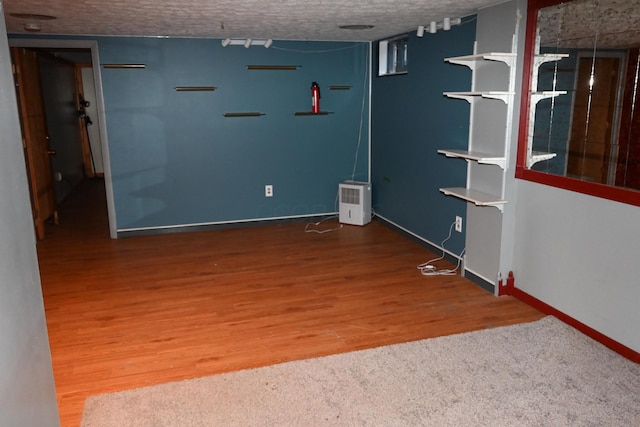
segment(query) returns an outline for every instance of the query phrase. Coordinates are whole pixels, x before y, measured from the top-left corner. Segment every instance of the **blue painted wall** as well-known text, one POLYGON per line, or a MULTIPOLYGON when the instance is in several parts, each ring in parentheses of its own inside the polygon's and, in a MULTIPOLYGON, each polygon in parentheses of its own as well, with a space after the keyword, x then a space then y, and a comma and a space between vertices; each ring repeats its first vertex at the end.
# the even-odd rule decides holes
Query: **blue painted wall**
MULTIPOLYGON (((381 216, 429 241, 438 245, 447 237, 451 224, 457 215, 465 219, 466 205, 464 201, 441 194, 440 187, 466 186, 466 164, 465 160, 449 159, 437 153, 438 148, 463 149, 467 147, 469 130, 469 106, 467 102, 443 97, 444 91, 469 91, 471 86, 471 71, 467 67, 445 63, 443 58, 472 54, 475 37, 475 20, 466 18, 466 24, 418 38, 412 33, 409 40, 408 74, 372 78, 372 185, 374 210, 381 216)), ((464 247, 464 233, 455 233, 445 247, 455 253, 460 253, 464 247)), ((377 53, 374 49, 374 57, 377 62, 377 53)))
POLYGON ((152 227, 238 221, 334 213, 338 183, 346 179, 368 180, 368 112, 365 108, 361 127, 362 105, 368 106, 368 85, 369 43, 354 43, 274 41, 272 48, 232 46, 223 48, 217 39, 98 38, 101 63, 144 63, 145 69, 101 69, 102 75, 117 224, 118 230, 152 227), (321 85, 321 109, 334 113, 326 116, 295 117, 295 111, 311 111, 310 85, 314 80, 321 85), (298 65, 297 71, 254 71, 246 69, 247 65, 298 65), (175 86, 216 86, 215 92, 175 92, 175 86), (263 112, 264 117, 224 118, 224 112, 263 112), (274 185, 274 197, 264 198, 264 184, 274 185), (329 91, 331 85, 351 85, 351 90, 329 91))

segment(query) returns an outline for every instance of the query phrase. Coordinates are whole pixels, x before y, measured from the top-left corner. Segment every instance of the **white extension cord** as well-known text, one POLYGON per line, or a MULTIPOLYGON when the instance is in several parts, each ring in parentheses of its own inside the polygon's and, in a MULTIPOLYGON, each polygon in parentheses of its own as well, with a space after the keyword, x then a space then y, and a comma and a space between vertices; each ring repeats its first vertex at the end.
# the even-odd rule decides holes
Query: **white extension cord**
POLYGON ((436 266, 431 263, 444 259, 445 255, 445 251, 444 246, 447 241, 451 238, 453 229, 456 223, 455 221, 450 225, 449 233, 446 239, 441 243, 442 251, 442 256, 430 260, 417 266, 418 270, 420 270, 421 274, 426 276, 449 275, 456 275, 458 270, 460 267, 462 258, 466 249, 463 249, 458 258, 457 266, 453 269, 445 269, 439 270, 436 266))

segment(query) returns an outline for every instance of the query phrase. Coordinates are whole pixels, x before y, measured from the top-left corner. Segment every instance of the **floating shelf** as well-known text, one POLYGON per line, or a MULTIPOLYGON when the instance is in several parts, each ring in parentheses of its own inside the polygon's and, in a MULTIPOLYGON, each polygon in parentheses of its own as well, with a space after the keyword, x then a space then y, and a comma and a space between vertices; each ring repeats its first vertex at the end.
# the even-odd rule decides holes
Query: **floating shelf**
POLYGON ((341 85, 332 85, 334 86, 329 86, 329 90, 350 90, 351 88, 351 86, 341 85))
POLYGON ((247 65, 247 70, 265 70, 288 71, 292 71, 296 70, 302 66, 290 65, 247 65))
POLYGON ((297 116, 315 116, 324 115, 333 114, 333 112, 323 111, 317 112, 319 113, 315 113, 308 111, 304 111, 306 112, 294 112, 294 115, 297 116))
POLYGON ((216 87, 210 86, 177 86, 179 87, 175 87, 175 91, 181 92, 202 91, 213 91, 217 88, 216 87))
POLYGON ((450 195, 464 200, 473 203, 478 206, 492 206, 496 207, 501 211, 503 211, 503 205, 507 203, 507 201, 493 195, 486 193, 470 189, 459 187, 453 188, 440 188, 440 191, 446 195, 450 195))
POLYGON ((265 113, 257 112, 226 112, 225 114, 224 112, 224 117, 257 117, 265 115, 265 113))
POLYGON ((443 154, 448 157, 455 158, 461 158, 469 161, 470 160, 475 161, 482 164, 489 164, 496 165, 503 169, 505 168, 506 164, 506 158, 503 156, 497 156, 481 152, 474 151, 458 150, 441 149, 437 152, 443 154))
POLYGON ((527 159, 526 166, 528 168, 532 167, 535 164, 541 161, 543 161, 551 159, 557 156, 557 154, 555 153, 549 153, 536 151, 532 151, 529 155, 527 159))
POLYGON ((511 91, 484 91, 480 92, 445 92, 444 95, 450 98, 462 99, 467 101, 471 103, 473 100, 483 98, 493 99, 500 100, 507 103, 515 93, 511 91))
POLYGON ((146 64, 102 64, 103 68, 108 69, 142 69, 146 68, 146 64))
POLYGON ((476 64, 484 60, 496 61, 506 63, 509 67, 513 66, 516 58, 516 53, 502 53, 490 52, 492 53, 487 53, 456 57, 446 58, 445 61, 454 64, 462 65, 466 66, 475 71, 476 64))

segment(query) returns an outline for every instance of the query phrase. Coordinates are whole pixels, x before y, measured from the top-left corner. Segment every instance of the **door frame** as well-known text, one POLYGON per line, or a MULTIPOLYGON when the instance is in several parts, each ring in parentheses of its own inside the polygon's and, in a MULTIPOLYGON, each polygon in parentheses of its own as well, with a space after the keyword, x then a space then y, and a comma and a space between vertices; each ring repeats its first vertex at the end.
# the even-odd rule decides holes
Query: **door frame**
POLYGON ((91 53, 94 78, 95 83, 99 129, 102 146, 102 153, 108 217, 110 237, 113 239, 117 238, 116 218, 114 200, 112 177, 110 165, 109 148, 106 124, 106 119, 98 46, 97 40, 75 40, 53 39, 27 39, 13 38, 8 40, 10 47, 41 48, 67 48, 90 49, 91 53))

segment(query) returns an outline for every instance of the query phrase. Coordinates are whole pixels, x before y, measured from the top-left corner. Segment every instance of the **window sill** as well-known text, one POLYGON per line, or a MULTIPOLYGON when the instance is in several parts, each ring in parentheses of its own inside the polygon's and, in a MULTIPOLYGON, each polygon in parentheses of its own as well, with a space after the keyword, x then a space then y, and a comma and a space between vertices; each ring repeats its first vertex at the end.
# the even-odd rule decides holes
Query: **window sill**
POLYGON ((398 72, 391 72, 383 74, 378 74, 378 77, 394 76, 401 75, 407 75, 408 73, 408 71, 402 71, 398 72))
POLYGON ((591 182, 584 181, 572 178, 531 170, 521 167, 516 167, 516 178, 584 194, 636 206, 640 206, 640 191, 591 182))

